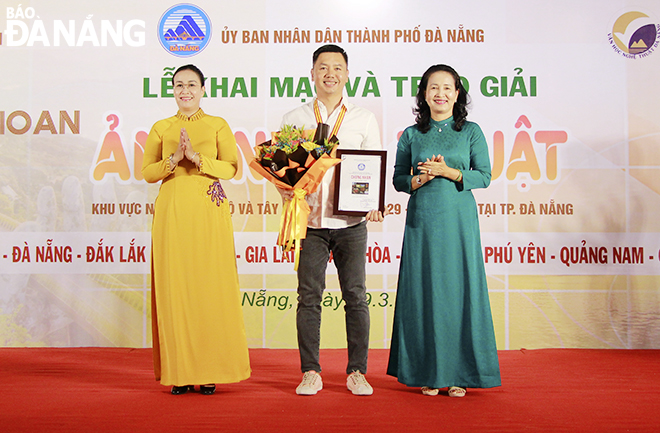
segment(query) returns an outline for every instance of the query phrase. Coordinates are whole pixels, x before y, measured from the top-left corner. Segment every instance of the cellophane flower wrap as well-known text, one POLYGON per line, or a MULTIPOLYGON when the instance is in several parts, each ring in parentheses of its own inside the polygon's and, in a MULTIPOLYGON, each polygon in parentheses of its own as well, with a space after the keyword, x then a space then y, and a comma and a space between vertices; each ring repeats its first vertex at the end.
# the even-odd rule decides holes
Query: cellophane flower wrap
POLYGON ((336 136, 328 137, 329 125, 320 123, 315 130, 298 129, 290 125, 283 126, 282 130, 272 133, 272 139, 255 147, 255 158, 249 163, 250 167, 278 187, 293 192, 292 198, 284 202, 277 243, 285 251, 294 251, 294 270, 298 268, 300 244, 305 237, 310 209, 305 199, 306 195, 314 193, 317 189, 328 169, 341 162, 335 156, 338 143, 336 136))

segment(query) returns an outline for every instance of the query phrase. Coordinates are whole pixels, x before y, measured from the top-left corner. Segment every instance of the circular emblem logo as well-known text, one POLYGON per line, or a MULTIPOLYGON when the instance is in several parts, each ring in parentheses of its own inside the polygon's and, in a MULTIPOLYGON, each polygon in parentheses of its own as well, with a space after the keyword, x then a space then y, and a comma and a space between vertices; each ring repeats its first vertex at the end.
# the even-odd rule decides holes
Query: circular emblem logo
POLYGON ((188 57, 196 55, 206 47, 211 38, 212 28, 210 20, 207 14, 199 7, 189 4, 179 4, 167 10, 160 19, 158 26, 158 35, 161 45, 171 54, 181 57, 188 57))
POLYGON ((623 14, 616 20, 609 35, 610 43, 616 51, 628 58, 632 58, 645 57, 651 54, 660 41, 660 25, 656 24, 647 14, 636 11, 632 11, 623 14))

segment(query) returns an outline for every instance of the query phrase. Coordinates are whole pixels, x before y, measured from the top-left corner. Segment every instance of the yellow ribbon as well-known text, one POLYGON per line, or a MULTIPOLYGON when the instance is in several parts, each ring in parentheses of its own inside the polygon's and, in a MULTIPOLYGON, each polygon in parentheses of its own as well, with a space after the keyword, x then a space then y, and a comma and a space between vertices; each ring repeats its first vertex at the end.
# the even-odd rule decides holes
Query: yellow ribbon
POLYGON ((297 188, 293 190, 293 198, 285 203, 281 218, 280 227, 277 243, 286 252, 294 250, 294 270, 298 270, 299 258, 299 253, 301 245, 301 240, 306 237, 307 223, 310 209, 305 199, 307 192, 303 189, 297 188))

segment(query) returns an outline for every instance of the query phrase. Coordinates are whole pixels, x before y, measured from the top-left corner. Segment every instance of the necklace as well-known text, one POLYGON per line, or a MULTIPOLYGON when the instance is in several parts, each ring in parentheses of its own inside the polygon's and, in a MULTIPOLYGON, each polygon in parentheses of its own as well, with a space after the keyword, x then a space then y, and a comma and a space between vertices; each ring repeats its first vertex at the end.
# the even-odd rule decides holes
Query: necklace
POLYGON ((442 132, 443 129, 442 128, 447 126, 449 123, 448 121, 447 123, 441 124, 438 128, 438 132, 442 132))

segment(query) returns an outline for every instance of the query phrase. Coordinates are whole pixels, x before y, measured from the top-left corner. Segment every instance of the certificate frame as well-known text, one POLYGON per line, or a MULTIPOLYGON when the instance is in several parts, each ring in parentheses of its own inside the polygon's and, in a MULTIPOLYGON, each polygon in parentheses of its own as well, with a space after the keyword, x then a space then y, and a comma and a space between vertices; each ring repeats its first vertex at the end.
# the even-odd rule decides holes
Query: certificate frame
POLYGON ((387 151, 382 150, 337 149, 336 157, 342 161, 335 167, 335 176, 333 214, 338 215, 363 217, 371 210, 385 211, 385 187, 387 151))

